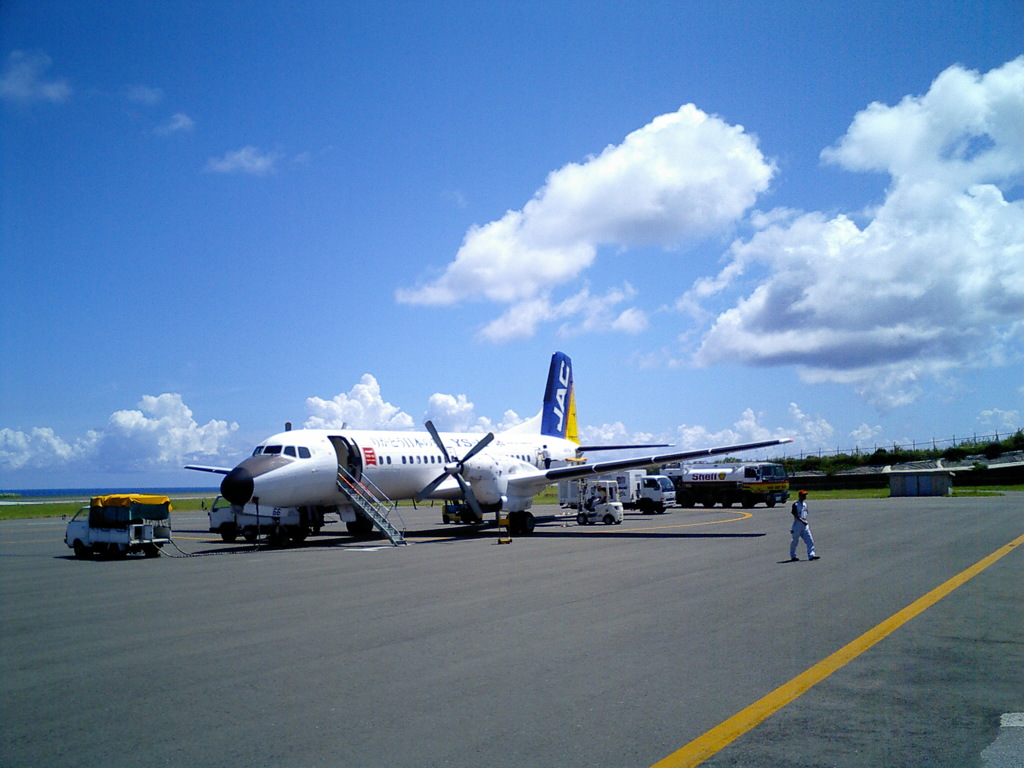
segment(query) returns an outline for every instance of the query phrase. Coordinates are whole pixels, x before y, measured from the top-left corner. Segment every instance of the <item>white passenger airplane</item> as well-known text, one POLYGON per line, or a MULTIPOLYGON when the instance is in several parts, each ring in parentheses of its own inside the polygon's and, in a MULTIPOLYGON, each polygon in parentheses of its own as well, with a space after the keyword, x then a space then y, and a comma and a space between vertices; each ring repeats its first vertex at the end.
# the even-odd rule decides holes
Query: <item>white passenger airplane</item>
POLYGON ((560 481, 659 464, 762 448, 792 442, 780 439, 585 464, 584 454, 600 450, 665 447, 661 445, 582 446, 578 443, 574 387, 571 359, 558 351, 552 357, 541 414, 501 433, 439 433, 428 420, 425 432, 334 429, 297 429, 278 433, 261 442, 250 456, 233 468, 190 465, 185 468, 222 474, 221 495, 233 504, 312 509, 339 513, 352 533, 369 533, 374 524, 352 496, 374 488, 372 494, 386 500, 463 499, 480 522, 485 512, 507 512, 512 532, 531 533, 535 523, 531 509, 533 498, 547 486, 560 481))

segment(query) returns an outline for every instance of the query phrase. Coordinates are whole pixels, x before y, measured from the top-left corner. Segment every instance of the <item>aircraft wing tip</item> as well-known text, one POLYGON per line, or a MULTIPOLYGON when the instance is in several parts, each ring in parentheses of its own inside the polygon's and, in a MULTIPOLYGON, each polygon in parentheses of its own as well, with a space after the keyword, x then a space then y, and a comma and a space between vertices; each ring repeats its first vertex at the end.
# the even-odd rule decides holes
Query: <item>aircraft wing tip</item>
POLYGON ((231 472, 230 468, 215 467, 199 465, 185 465, 184 469, 214 473, 226 475, 231 472))

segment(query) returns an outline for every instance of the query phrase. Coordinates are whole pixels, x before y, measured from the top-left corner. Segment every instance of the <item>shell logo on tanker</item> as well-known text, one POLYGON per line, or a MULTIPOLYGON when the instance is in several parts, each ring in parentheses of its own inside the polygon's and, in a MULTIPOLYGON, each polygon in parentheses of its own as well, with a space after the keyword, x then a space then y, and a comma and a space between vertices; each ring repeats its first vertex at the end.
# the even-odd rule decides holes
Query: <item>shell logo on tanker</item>
POLYGON ((712 472, 705 472, 703 473, 693 473, 691 477, 693 481, 706 481, 725 480, 727 473, 725 472, 720 472, 716 473, 712 472))

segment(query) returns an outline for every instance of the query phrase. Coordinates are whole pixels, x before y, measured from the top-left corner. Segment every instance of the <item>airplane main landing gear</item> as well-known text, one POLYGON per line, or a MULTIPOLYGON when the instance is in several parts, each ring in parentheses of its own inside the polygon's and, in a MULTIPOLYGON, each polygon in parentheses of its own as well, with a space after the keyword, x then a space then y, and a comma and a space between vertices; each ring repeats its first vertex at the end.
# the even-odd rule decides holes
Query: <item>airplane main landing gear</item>
POLYGON ((527 511, 522 511, 518 512, 513 512, 509 514, 509 531, 514 535, 528 535, 534 532, 536 521, 532 513, 527 511))
POLYGON ((368 537, 373 533, 374 529, 372 521, 362 515, 357 515, 356 520, 346 522, 346 528, 350 534, 359 537, 368 537))

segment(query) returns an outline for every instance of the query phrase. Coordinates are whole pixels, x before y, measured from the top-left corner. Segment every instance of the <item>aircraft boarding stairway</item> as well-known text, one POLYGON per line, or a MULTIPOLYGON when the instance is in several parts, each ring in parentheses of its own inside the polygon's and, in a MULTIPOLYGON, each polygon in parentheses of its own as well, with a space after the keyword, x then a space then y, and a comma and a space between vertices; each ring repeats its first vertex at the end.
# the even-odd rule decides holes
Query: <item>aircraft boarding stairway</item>
POLYGON ((379 530, 396 546, 408 544, 403 534, 389 519, 391 514, 397 512, 397 504, 386 497, 372 482, 356 480, 340 463, 338 466, 337 487, 350 502, 379 530))

